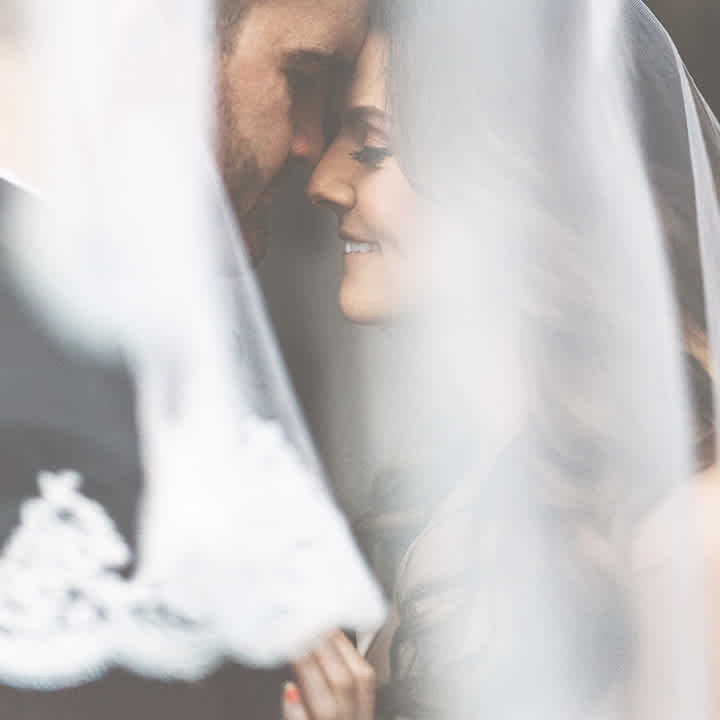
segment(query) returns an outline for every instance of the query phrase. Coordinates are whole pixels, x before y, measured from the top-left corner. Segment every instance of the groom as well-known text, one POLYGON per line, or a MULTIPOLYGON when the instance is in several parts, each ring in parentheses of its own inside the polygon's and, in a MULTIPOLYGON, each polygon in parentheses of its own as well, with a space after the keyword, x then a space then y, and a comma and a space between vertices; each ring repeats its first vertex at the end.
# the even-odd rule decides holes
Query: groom
MULTIPOLYGON (((85 479, 84 492, 103 505, 129 543, 133 545, 137 497, 142 484, 130 380, 124 370, 75 353, 49 332, 42 321, 35 317, 9 271, 6 251, 14 236, 8 219, 11 205, 42 202, 32 194, 34 176, 21 151, 22 121, 13 134, 7 132, 7 116, 0 142, 0 547, 19 523, 19 505, 37 494, 36 477, 41 471, 77 470, 85 479)), ((368 0, 219 0, 217 62, 218 124, 217 161, 252 260, 261 259, 266 241, 264 219, 277 183, 293 163, 315 164, 324 145, 323 121, 329 96, 348 73, 365 37, 368 0)), ((48 693, 0 687, 2 717, 65 720, 173 717, 177 719, 271 718, 279 715, 280 689, 278 674, 254 672, 230 665, 199 684, 151 681, 118 670, 81 688, 48 693)), ((5 24, 0 16, 0 60, 14 55, 21 67, 23 50, 4 53, 22 34, 18 23, 5 24), (1 34, 11 26, 13 35, 1 34)), ((18 87, 12 79, 5 85, 0 71, 0 89, 18 87)), ((0 4, 0 14, 13 6, 0 4)))
POLYGON ((263 257, 266 243, 265 217, 272 200, 274 190, 289 166, 295 163, 316 164, 324 148, 325 138, 323 123, 330 97, 347 77, 364 39, 367 23, 367 0, 220 0, 218 27, 220 50, 218 60, 218 163, 233 207, 240 222, 244 241, 255 264, 263 257))

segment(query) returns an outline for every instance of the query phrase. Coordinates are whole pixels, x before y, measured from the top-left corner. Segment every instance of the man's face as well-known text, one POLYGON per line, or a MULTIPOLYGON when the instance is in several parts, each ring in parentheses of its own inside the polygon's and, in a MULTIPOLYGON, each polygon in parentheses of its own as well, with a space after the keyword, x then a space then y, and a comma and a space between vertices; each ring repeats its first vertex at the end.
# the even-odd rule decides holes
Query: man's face
POLYGON ((255 262, 262 257, 265 247, 265 218, 272 199, 273 182, 290 160, 301 160, 312 166, 319 160, 325 144, 323 126, 328 98, 353 62, 361 47, 367 30, 367 0, 256 0, 229 34, 219 60, 218 105, 218 161, 229 196, 240 223, 248 250, 255 262))

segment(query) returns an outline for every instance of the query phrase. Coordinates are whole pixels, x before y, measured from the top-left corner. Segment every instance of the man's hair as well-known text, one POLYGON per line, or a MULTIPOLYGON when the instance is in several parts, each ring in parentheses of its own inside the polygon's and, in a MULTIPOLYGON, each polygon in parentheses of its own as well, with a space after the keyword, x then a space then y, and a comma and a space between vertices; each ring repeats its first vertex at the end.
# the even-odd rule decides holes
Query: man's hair
POLYGON ((259 0, 216 0, 217 23, 217 27, 220 49, 224 52, 230 52, 234 46, 234 41, 236 36, 235 31, 238 25, 252 4, 259 0))

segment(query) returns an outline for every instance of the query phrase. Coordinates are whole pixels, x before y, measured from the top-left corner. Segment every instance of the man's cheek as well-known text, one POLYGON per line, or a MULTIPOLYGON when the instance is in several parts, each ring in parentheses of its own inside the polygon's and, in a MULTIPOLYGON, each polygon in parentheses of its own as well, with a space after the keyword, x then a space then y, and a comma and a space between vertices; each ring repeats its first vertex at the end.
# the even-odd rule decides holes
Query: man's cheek
POLYGON ((284 168, 287 163, 291 153, 293 135, 290 129, 285 129, 281 127, 278 135, 271 138, 266 155, 261 161, 263 167, 265 179, 265 186, 269 185, 284 168))
POLYGON ((300 105, 293 101, 286 81, 284 81, 282 88, 273 105, 272 112, 267 114, 267 118, 272 118, 272 124, 267 122, 267 130, 275 145, 276 155, 279 165, 284 164, 290 154, 294 137, 299 126, 297 115, 300 105))
POLYGON ((293 136, 292 108, 285 83, 280 87, 275 87, 266 96, 262 105, 255 114, 254 121, 254 133, 258 146, 263 148, 261 161, 265 170, 271 174, 282 166, 289 153, 293 136))

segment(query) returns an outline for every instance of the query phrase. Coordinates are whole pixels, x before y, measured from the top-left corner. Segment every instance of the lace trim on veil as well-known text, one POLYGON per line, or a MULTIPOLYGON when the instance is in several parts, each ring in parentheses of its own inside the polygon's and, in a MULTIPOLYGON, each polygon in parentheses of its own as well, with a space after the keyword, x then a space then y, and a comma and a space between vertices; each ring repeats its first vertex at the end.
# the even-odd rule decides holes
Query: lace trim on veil
MULTIPOLYGON (((227 659, 258 665, 275 665, 303 653, 321 632, 337 627, 374 627, 382 620, 384 609, 380 591, 367 583, 366 568, 355 549, 343 518, 323 488, 301 484, 286 503, 278 503, 274 485, 300 468, 286 465, 292 454, 275 449, 270 455, 279 465, 266 467, 264 489, 249 487, 233 547, 218 548, 211 538, 194 555, 181 550, 166 578, 140 570, 127 578, 133 554, 104 507, 82 493, 82 478, 77 472, 41 473, 38 478, 39 496, 22 503, 19 525, 9 538, 0 557, 0 682, 23 688, 53 689, 73 686, 93 680, 114 666, 148 677, 189 681, 201 679, 227 659)), ((263 454, 273 449, 267 440, 278 435, 267 427, 263 454)))
POLYGON ((41 496, 25 501, 21 509, 20 524, 7 541, 0 562, 0 673, 10 684, 59 686, 93 678, 114 664, 131 666, 144 674, 190 678, 200 677, 214 665, 216 652, 209 627, 172 609, 153 588, 122 576, 132 560, 130 548, 101 504, 81 494, 82 478, 75 472, 54 473, 41 473, 37 479, 41 496), (183 645, 188 651, 177 655, 183 645))

